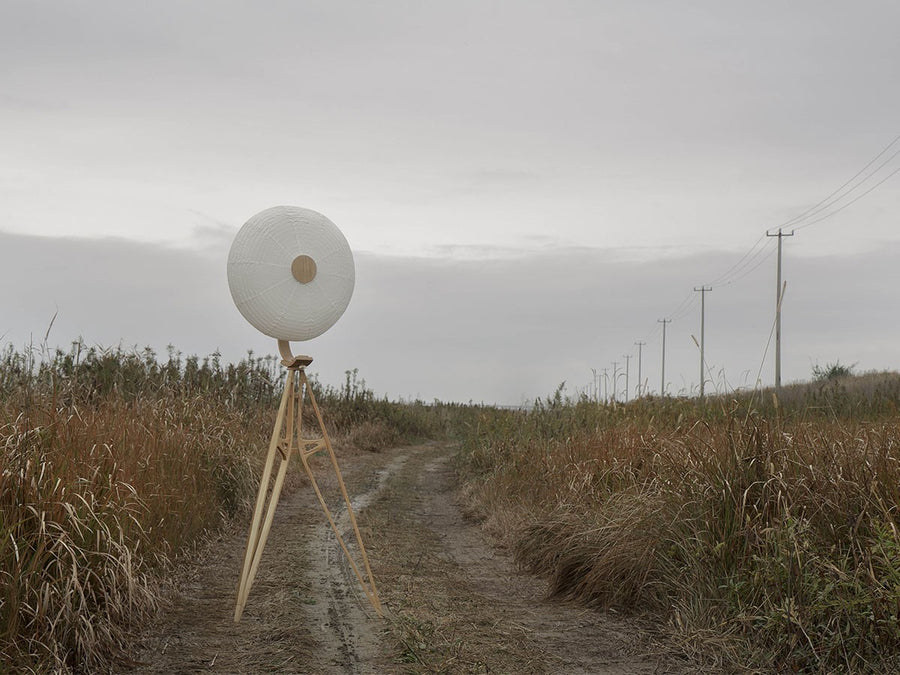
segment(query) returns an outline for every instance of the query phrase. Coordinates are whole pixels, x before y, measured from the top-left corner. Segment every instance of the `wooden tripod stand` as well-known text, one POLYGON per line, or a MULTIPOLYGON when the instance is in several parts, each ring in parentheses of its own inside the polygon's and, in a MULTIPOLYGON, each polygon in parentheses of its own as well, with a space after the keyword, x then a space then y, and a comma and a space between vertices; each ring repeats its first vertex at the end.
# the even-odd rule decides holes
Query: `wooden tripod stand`
POLYGON ((304 370, 313 360, 307 356, 293 356, 287 341, 278 340, 279 348, 288 373, 260 484, 249 535, 237 597, 234 621, 239 622, 247 600, 271 526, 291 456, 295 453, 299 456, 323 511, 364 592, 379 616, 383 616, 380 601, 361 536, 347 491, 319 409, 304 370), (309 456, 323 449, 328 452, 357 542, 365 573, 364 577, 349 550, 325 501, 309 464, 309 456), (303 439, 301 433, 304 396, 308 397, 319 426, 321 438, 303 439), (266 508, 266 498, 276 454, 282 458, 266 508))

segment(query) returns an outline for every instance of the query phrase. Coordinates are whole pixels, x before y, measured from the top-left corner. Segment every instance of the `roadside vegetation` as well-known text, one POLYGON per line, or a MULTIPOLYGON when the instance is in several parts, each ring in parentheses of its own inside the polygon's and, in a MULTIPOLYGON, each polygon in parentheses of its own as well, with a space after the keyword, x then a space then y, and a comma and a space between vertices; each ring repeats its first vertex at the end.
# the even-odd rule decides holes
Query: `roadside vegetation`
POLYGON ((529 410, 484 410, 463 445, 459 463, 470 504, 493 532, 506 540, 523 566, 548 578, 554 592, 596 606, 662 617, 684 649, 722 668, 768 672, 897 672, 900 668, 900 457, 900 374, 886 373, 858 376, 829 367, 816 373, 812 383, 787 387, 777 401, 772 392, 708 398, 704 407, 694 399, 640 399, 622 407, 564 398, 562 388, 529 410))
MULTIPOLYGON (((660 618, 683 649, 720 668, 766 672, 900 672, 900 375, 888 373, 853 375, 851 367, 835 364, 814 371, 811 383, 785 387, 777 400, 771 391, 708 398, 703 407, 695 399, 645 397, 623 406, 565 397, 563 387, 525 411, 377 398, 354 370, 338 388, 312 383, 336 447, 364 452, 427 438, 462 437, 457 466, 470 509, 514 551, 521 565, 547 578, 554 592, 593 605, 660 618)), ((275 358, 250 355, 237 364, 179 354, 92 348, 77 341, 68 351, 41 348, 0 350, 0 663, 11 670, 92 672, 127 663, 129 631, 157 609, 160 583, 183 556, 232 518, 248 516, 285 373, 275 358)))
MULTIPOLYGON (((0 670, 96 672, 127 661, 128 630, 157 609, 160 579, 182 555, 231 518, 246 515, 258 485, 258 474, 274 421, 284 373, 276 358, 249 355, 238 364, 224 364, 216 354, 205 358, 185 357, 173 349, 162 359, 150 350, 99 349, 75 342, 69 350, 5 348, 0 354, 0 670)), ((352 370, 340 388, 322 387, 313 379, 313 387, 338 448, 352 445, 368 451, 443 433, 454 406, 426 405, 420 402, 397 404, 376 397, 352 370)))

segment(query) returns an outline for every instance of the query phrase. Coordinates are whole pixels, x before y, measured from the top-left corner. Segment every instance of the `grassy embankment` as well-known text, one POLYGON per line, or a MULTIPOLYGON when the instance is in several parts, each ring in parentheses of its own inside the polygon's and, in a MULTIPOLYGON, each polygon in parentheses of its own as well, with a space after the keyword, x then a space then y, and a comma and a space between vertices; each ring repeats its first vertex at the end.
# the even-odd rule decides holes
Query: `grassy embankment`
POLYGON ((718 658, 720 666, 783 672, 897 672, 900 668, 900 422, 900 375, 872 375, 842 378, 787 388, 777 410, 770 391, 752 405, 747 396, 712 398, 704 409, 691 400, 642 400, 616 407, 564 400, 559 392, 530 411, 484 411, 460 456, 469 496, 496 532, 505 534, 524 566, 550 578, 554 591, 599 606, 651 612, 665 618, 686 649, 718 658))
MULTIPOLYGON (((237 365, 222 364, 216 356, 201 360, 170 352, 166 360, 150 352, 90 349, 76 343, 68 353, 6 348, 0 355, 0 667, 28 670, 104 670, 124 655, 129 627, 154 611, 158 600, 158 578, 169 570, 175 559, 232 516, 246 514, 258 484, 258 471, 274 420, 283 373, 275 359, 249 357, 237 365)), ((377 398, 350 372, 342 389, 314 387, 337 445, 353 444, 365 450, 441 433, 448 418, 448 409, 416 403, 399 405, 377 398)))

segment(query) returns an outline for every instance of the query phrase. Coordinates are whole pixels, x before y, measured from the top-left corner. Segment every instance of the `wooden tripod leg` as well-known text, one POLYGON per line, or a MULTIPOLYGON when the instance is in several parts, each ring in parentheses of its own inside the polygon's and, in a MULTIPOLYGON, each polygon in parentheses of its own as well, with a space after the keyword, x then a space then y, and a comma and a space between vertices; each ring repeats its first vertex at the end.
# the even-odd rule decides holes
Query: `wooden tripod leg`
POLYGON ((321 506, 354 572, 369 600, 379 616, 383 617, 382 608, 368 558, 356 520, 351 501, 342 477, 336 456, 331 445, 323 420, 312 390, 305 376, 305 372, 301 371, 299 386, 303 387, 308 395, 319 425, 324 443, 328 451, 355 535, 368 580, 368 585, 364 580, 346 545, 326 504, 311 470, 305 453, 300 453, 307 474, 312 484, 321 506))
POLYGON ((243 596, 240 600, 243 608, 245 604, 256 575, 261 557, 263 553, 280 496, 291 455, 295 447, 295 414, 297 406, 295 383, 292 370, 290 393, 284 426, 284 432, 281 438, 280 451, 282 455, 282 459, 268 503, 265 520, 254 553, 243 596))
POLYGON ((250 570, 259 542, 259 529, 266 496, 276 453, 281 435, 288 403, 292 401, 296 375, 295 371, 289 371, 282 398, 277 415, 259 488, 246 549, 238 592, 234 618, 235 623, 239 621, 249 592, 249 583, 250 570))
MULTIPOLYGON (((383 616, 379 599, 371 574, 369 574, 369 583, 367 584, 353 558, 338 528, 333 516, 326 503, 305 455, 301 454, 302 463, 323 511, 348 561, 364 592, 379 616, 383 616)), ((364 557, 366 555, 357 529, 357 541, 364 557)), ((366 559, 366 568, 368 571, 368 564, 366 559)))
POLYGON ((249 572, 244 596, 241 602, 241 608, 245 605, 249 591, 255 579, 259 564, 269 533, 284 481, 290 458, 290 452, 288 452, 286 457, 282 459, 269 502, 265 519, 249 572))

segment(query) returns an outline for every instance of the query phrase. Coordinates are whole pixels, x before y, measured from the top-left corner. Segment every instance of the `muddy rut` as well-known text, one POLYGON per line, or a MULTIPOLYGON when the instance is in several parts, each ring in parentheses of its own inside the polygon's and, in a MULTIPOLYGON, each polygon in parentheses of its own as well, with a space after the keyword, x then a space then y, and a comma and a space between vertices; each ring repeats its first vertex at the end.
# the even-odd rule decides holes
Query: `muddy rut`
MULTIPOLYGON (((464 518, 456 499, 451 461, 453 446, 434 443, 376 453, 341 454, 340 459, 387 617, 378 618, 357 582, 315 500, 311 487, 298 477, 282 498, 241 623, 233 623, 234 601, 246 538, 245 523, 221 534, 173 583, 158 619, 136 638, 135 673, 508 673, 655 673, 688 672, 687 666, 666 651, 645 626, 546 598, 545 584, 519 571, 508 556, 495 548, 475 524, 464 518)), ((342 531, 350 532, 349 520, 324 463, 315 469, 342 531)))

